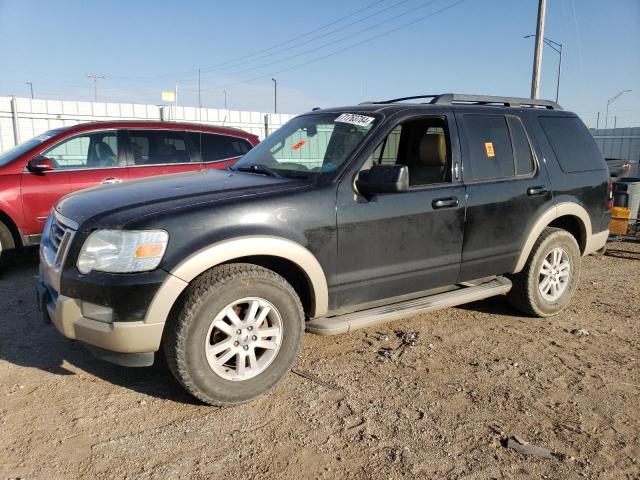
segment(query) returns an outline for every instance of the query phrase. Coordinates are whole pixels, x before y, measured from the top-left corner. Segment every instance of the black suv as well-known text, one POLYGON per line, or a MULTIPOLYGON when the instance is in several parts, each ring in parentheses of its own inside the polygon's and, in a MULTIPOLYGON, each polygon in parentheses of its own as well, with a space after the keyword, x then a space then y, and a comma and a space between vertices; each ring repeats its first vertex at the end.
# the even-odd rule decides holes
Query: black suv
POLYGON ((570 301, 578 285, 582 257, 603 247, 608 235, 610 188, 606 163, 582 121, 553 102, 514 98, 446 94, 411 97, 315 111, 294 118, 226 170, 176 174, 86 190, 61 199, 50 216, 42 240, 38 293, 45 314, 66 337, 86 343, 99 357, 127 366, 151 365, 161 346, 173 374, 188 391, 206 403, 222 405, 244 402, 270 391, 289 371, 300 349, 304 331, 327 335, 343 333, 410 315, 502 294, 517 308, 539 318, 556 314, 570 301))

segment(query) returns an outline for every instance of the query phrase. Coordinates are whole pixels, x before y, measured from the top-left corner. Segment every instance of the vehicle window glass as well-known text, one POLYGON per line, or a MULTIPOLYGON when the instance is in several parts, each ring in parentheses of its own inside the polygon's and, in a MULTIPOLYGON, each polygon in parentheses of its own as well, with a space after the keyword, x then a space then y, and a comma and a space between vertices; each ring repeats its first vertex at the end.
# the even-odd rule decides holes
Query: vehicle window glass
POLYGON ((605 169, 605 164, 602 160, 602 155, 593 137, 579 118, 575 117, 539 117, 539 121, 559 163, 562 170, 566 173, 605 169))
POLYGON ((505 117, 500 115, 466 114, 463 116, 470 156, 470 178, 476 180, 493 179, 511 177, 515 175, 514 159, 510 136, 505 117))
POLYGON ((399 164, 408 166, 410 187, 440 183, 450 181, 450 175, 447 132, 445 126, 445 120, 440 118, 426 119, 422 118, 402 123, 395 127, 374 151, 371 157, 371 163, 381 165, 390 165, 399 164))
POLYGON ((187 144, 182 132, 173 131, 151 130, 130 130, 129 135, 131 148, 135 165, 149 165, 170 164, 185 163, 190 161, 189 153, 187 149, 187 144))
POLYGON ((237 157, 244 155, 251 149, 251 145, 246 140, 236 137, 214 134, 202 134, 202 138, 201 155, 204 162, 208 162, 237 157))
POLYGON ((512 140, 515 153, 516 167, 516 175, 527 175, 534 171, 534 161, 531 147, 520 119, 513 117, 508 117, 512 140))
POLYGON ((53 161, 55 169, 72 169, 111 168, 119 166, 118 157, 118 148, 117 135, 115 131, 107 132, 96 132, 84 135, 77 136, 61 142, 41 154, 47 157, 53 161))
POLYGON ((264 167, 281 176, 297 178, 313 178, 326 173, 334 172, 346 161, 364 140, 366 136, 377 123, 376 117, 369 114, 345 113, 335 113, 313 114, 296 117, 271 134, 262 142, 252 149, 234 166, 235 170, 246 170, 252 167, 264 167))
POLYGON ((45 132, 22 143, 0 154, 0 167, 8 164, 22 155, 27 153, 30 150, 38 146, 52 137, 61 133, 65 130, 62 129, 56 129, 45 132))

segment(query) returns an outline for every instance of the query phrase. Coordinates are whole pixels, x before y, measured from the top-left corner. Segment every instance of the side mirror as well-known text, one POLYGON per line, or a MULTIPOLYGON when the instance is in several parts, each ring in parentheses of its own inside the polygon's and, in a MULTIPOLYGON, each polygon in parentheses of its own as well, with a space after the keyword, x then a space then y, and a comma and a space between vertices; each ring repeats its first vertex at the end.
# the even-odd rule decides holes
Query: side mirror
POLYGON ((356 187, 361 194, 368 195, 378 193, 386 193, 405 192, 409 190, 409 173, 407 165, 375 165, 369 170, 365 170, 360 172, 355 182, 356 187))
POLYGON ((43 173, 49 171, 54 170, 54 165, 53 161, 49 158, 42 156, 37 156, 28 161, 27 166, 26 166, 29 171, 35 173, 43 173))

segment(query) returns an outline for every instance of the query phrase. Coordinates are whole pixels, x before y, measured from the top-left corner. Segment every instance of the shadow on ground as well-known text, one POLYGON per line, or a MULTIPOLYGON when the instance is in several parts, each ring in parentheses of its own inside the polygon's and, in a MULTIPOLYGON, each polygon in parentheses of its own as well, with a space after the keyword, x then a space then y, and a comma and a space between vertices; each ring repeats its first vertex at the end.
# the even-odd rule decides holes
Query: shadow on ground
POLYGON ((17 258, 0 274, 0 293, 4 299, 0 304, 0 329, 3 333, 0 337, 0 359, 20 366, 36 368, 54 375, 75 375, 74 371, 68 368, 68 364, 111 383, 151 396, 186 403, 199 403, 185 392, 173 377, 161 355, 157 355, 154 366, 142 368, 125 368, 102 361, 96 358, 79 343, 65 338, 50 324, 45 324, 41 313, 38 309, 35 291, 35 281, 37 276, 38 262, 37 256, 31 253, 17 258))

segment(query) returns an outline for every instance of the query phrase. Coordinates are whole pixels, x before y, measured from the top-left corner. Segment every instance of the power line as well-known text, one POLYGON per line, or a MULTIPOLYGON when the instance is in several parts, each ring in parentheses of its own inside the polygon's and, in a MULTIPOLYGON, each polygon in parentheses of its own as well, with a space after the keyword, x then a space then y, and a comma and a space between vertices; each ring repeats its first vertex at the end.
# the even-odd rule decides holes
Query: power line
MULTIPOLYGON (((229 63, 233 63, 239 60, 243 60, 250 57, 255 57, 284 45, 291 43, 301 38, 315 33, 341 22, 346 19, 356 15, 386 1, 387 0, 378 0, 370 4, 340 18, 307 32, 303 33, 284 41, 267 48, 227 61, 201 68, 201 70, 211 69, 228 65, 229 63)), ((173 78, 188 74, 193 74, 197 72, 197 69, 169 74, 142 76, 135 76, 127 77, 121 76, 112 78, 130 79, 161 78, 173 78)))
POLYGON ((330 53, 302 63, 277 71, 262 75, 249 79, 233 83, 225 86, 227 88, 276 75, 277 74, 287 72, 325 59, 352 49, 395 32, 450 9, 465 2, 467 0, 459 0, 455 2, 431 13, 418 18, 412 21, 366 39, 351 45, 330 53))
POLYGON ((388 19, 366 27, 356 32, 314 47, 288 56, 278 60, 273 61, 236 71, 233 71, 226 74, 218 74, 209 78, 216 78, 222 76, 229 76, 271 66, 275 64, 284 62, 300 56, 315 52, 327 47, 344 41, 357 36, 365 32, 389 23, 399 18, 429 6, 441 0, 432 0, 419 6, 413 8, 388 19))

